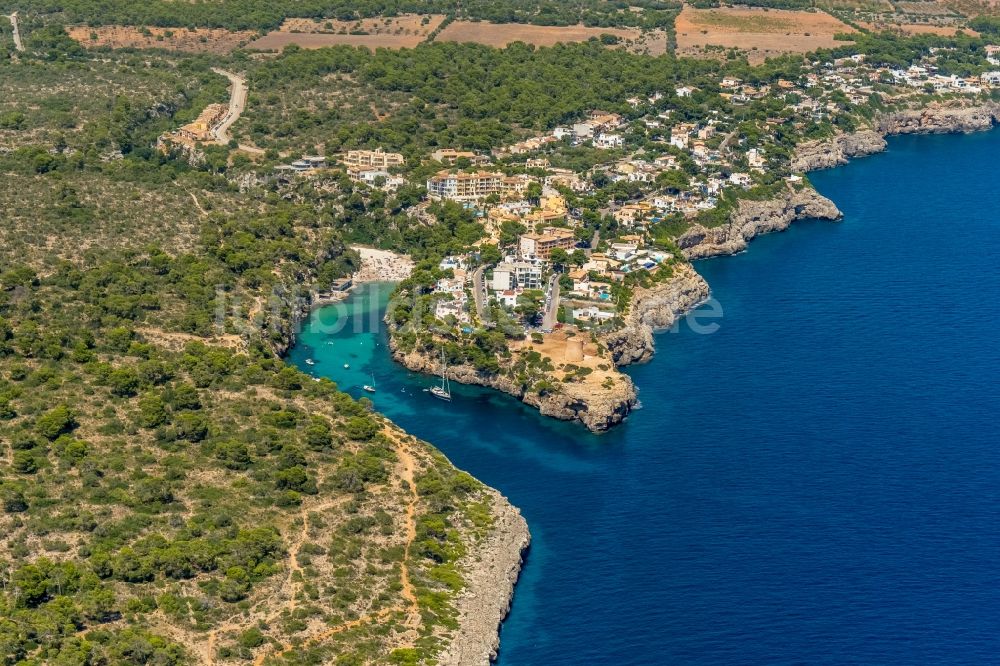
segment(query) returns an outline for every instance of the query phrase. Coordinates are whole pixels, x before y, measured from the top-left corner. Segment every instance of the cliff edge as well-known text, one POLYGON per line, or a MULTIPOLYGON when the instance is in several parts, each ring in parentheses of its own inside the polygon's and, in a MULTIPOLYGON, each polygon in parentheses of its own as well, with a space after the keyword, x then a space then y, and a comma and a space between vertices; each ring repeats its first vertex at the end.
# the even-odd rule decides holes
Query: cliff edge
POLYGON ((458 628, 445 651, 438 659, 440 666, 487 666, 496 658, 500 643, 498 628, 509 612, 515 587, 530 540, 527 523, 518 510, 501 494, 494 491, 493 509, 494 523, 488 536, 471 548, 465 560, 470 563, 463 568, 465 586, 455 602, 458 613, 458 628))
POLYGON ((668 281, 648 289, 640 288, 636 290, 623 327, 605 334, 602 341, 609 350, 616 365, 623 366, 649 360, 654 352, 653 334, 656 329, 669 329, 681 318, 708 298, 710 293, 709 286, 690 264, 680 264, 674 267, 674 274, 668 281))
MULTIPOLYGON (((528 382, 505 369, 498 373, 485 373, 468 364, 449 365, 446 372, 449 380, 459 383, 493 388, 504 392, 539 410, 542 415, 569 421, 578 421, 594 432, 604 431, 624 420, 637 402, 636 391, 631 378, 610 368, 583 377, 575 376, 571 371, 557 368, 528 382), (537 380, 543 380, 552 385, 544 390, 538 390, 537 380)), ((394 338, 390 336, 389 346, 394 360, 410 370, 430 375, 438 374, 442 368, 436 349, 402 350, 394 338)), ((568 361, 550 352, 549 357, 553 364, 563 364, 568 361)))
POLYGON ((844 165, 852 158, 870 155, 886 150, 886 136, 917 134, 965 133, 987 130, 1000 122, 1000 103, 989 102, 970 106, 958 106, 935 103, 923 108, 904 110, 883 114, 874 121, 872 128, 850 133, 839 134, 829 139, 803 143, 796 148, 791 164, 793 172, 805 172, 844 165))
POLYGON ((767 200, 741 200, 731 215, 728 223, 717 227, 707 228, 701 225, 694 225, 677 239, 677 244, 687 258, 692 260, 734 254, 744 251, 752 239, 759 235, 787 229, 795 221, 805 219, 838 220, 843 216, 834 203, 811 188, 805 188, 800 191, 789 190, 785 196, 767 200))

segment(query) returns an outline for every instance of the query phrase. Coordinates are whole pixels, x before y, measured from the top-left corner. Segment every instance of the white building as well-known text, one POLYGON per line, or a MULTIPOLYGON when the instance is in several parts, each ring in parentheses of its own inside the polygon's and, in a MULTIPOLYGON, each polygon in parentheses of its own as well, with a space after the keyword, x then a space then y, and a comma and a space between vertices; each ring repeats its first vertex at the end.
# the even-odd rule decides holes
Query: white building
POLYGON ((592 143, 595 148, 606 149, 620 148, 624 145, 624 141, 623 137, 617 134, 611 134, 601 133, 593 138, 592 143))
POLYGON ((543 283, 542 276, 542 268, 539 264, 527 261, 506 261, 499 263, 494 269, 490 287, 497 292, 509 290, 516 288, 523 289, 540 289, 543 283))

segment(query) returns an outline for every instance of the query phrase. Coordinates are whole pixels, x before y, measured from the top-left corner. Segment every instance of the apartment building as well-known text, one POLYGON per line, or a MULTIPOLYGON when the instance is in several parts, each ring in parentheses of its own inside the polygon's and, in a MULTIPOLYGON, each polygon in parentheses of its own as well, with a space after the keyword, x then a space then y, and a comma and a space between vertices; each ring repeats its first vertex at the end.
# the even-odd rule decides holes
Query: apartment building
POLYGON ((577 243, 574 232, 572 230, 555 227, 546 227, 542 233, 530 233, 521 235, 519 241, 519 251, 521 256, 548 260, 552 251, 557 248, 568 250, 572 249, 577 243))
POLYGON ((494 194, 500 195, 504 190, 505 175, 501 173, 483 171, 451 173, 447 171, 442 171, 427 180, 426 185, 429 197, 436 200, 447 199, 458 201, 474 201, 482 199, 494 194))
POLYGON ((383 170, 393 167, 402 166, 405 160, 401 154, 386 152, 383 149, 379 148, 374 150, 353 150, 349 151, 340 158, 347 167, 378 169, 383 170))
POLYGON ((493 275, 490 286, 494 291, 501 292, 516 289, 540 289, 543 284, 543 272, 541 266, 535 263, 526 261, 505 261, 498 264, 493 270, 493 275))
POLYGON ((430 156, 432 160, 440 162, 444 164, 454 165, 457 160, 463 158, 473 160, 477 157, 475 153, 468 151, 460 151, 453 149, 443 148, 432 152, 430 156))

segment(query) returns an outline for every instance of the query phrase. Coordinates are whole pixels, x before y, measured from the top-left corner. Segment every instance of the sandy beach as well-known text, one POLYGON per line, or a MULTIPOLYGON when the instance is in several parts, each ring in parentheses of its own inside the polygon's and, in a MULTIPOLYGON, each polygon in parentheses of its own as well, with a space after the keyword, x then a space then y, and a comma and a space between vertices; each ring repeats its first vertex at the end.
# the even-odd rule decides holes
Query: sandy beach
POLYGON ((357 246, 351 247, 361 255, 362 263, 360 270, 351 277, 354 284, 366 282, 387 281, 397 282, 407 278, 411 274, 414 267, 414 262, 410 257, 389 251, 357 246))

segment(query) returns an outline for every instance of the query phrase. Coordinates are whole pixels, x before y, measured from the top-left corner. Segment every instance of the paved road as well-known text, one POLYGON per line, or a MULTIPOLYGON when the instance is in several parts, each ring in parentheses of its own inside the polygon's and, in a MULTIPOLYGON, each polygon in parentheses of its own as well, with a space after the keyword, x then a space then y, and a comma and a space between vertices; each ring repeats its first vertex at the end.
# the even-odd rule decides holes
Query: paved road
POLYGON ((19 31, 18 16, 18 12, 14 12, 8 17, 12 26, 13 40, 17 51, 24 52, 25 50, 19 31))
POLYGON ((585 252, 588 256, 595 251, 600 242, 600 229, 596 230, 591 240, 589 248, 585 252))
POLYGON ((734 130, 726 136, 721 143, 719 147, 719 151, 724 151, 728 149, 731 142, 738 137, 738 130, 734 130))
MULTIPOLYGON (((218 68, 213 68, 214 72, 229 79, 231 83, 231 96, 228 110, 219 123, 214 127, 212 131, 216 141, 221 144, 228 144, 231 139, 229 128, 238 121, 245 109, 247 101, 248 91, 245 78, 237 74, 218 68)), ((264 154, 263 150, 256 147, 240 144, 239 148, 244 151, 257 154, 264 154)))
POLYGON ((543 316, 542 330, 553 330, 558 320, 558 312, 560 296, 559 293, 560 288, 558 278, 558 274, 553 274, 550 279, 548 292, 550 296, 548 302, 548 306, 543 316))
POLYGON ((485 266, 475 269, 473 276, 473 292, 477 314, 481 322, 486 323, 489 315, 486 308, 486 289, 484 279, 485 266))

